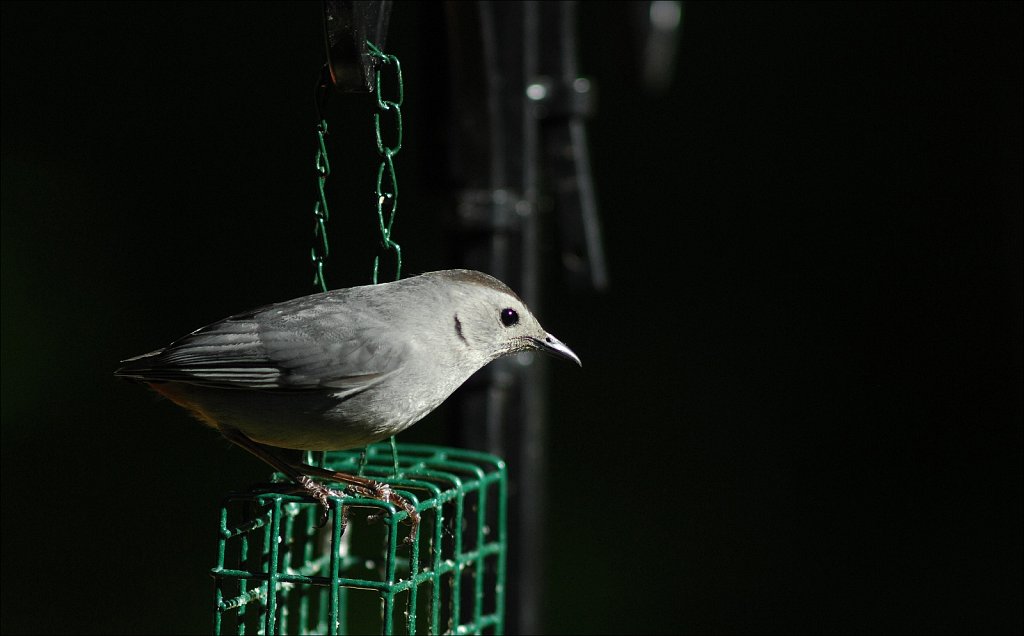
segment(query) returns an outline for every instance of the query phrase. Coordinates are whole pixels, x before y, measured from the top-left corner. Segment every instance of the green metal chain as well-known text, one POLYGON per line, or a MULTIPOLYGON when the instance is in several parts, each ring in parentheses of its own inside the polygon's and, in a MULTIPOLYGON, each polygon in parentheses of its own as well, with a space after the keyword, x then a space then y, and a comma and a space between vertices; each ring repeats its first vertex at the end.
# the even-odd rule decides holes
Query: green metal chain
MULTIPOLYGON (((397 179, 393 158, 402 148, 402 118, 401 107, 404 101, 404 86, 400 63, 397 57, 385 54, 371 42, 367 41, 368 47, 372 54, 380 63, 376 69, 375 78, 377 110, 374 114, 374 124, 377 149, 380 159, 376 182, 376 205, 383 249, 393 251, 395 255, 395 280, 400 279, 402 262, 401 249, 400 245, 392 239, 392 230, 398 203, 398 190, 397 179), (382 87, 381 70, 384 66, 394 69, 394 83, 397 88, 397 100, 384 99, 382 87), (390 146, 385 144, 381 126, 381 115, 387 112, 393 113, 394 128, 393 133, 394 143, 390 146)), ((390 442, 392 453, 394 475, 397 479, 400 474, 396 439, 392 435, 390 442)), ((372 278, 374 284, 378 284, 380 259, 379 255, 374 258, 372 278)), ((359 468, 359 475, 363 474, 365 463, 365 450, 359 468)))
POLYGON ((326 292, 327 286, 323 271, 326 260, 329 254, 329 247, 326 226, 329 216, 325 191, 325 183, 330 174, 330 166, 326 148, 325 139, 327 132, 327 120, 321 119, 317 127, 318 147, 315 162, 317 174, 319 198, 315 203, 313 214, 315 218, 314 235, 314 242, 311 252, 312 261, 314 266, 314 275, 313 284, 319 287, 321 291, 326 292))
MULTIPOLYGON (((327 285, 324 273, 324 266, 329 254, 329 246, 326 223, 330 219, 325 190, 325 185, 331 171, 325 140, 328 133, 328 124, 322 113, 330 90, 328 71, 325 67, 317 84, 315 100, 319 122, 316 131, 318 145, 315 160, 318 188, 318 199, 314 205, 314 241, 311 250, 311 257, 314 270, 313 285, 323 292, 327 292, 327 285)), ((323 451, 308 451, 305 458, 308 463, 320 467, 324 467, 325 455, 323 451)))
MULTIPOLYGON (((392 239, 392 230, 398 203, 397 178, 393 158, 402 148, 402 118, 401 107, 404 101, 404 87, 399 60, 395 56, 385 54, 371 42, 367 42, 370 52, 380 63, 376 71, 376 100, 378 109, 374 116, 374 126, 378 153, 381 158, 377 173, 376 188, 376 203, 382 247, 395 253, 395 280, 400 279, 402 262, 400 245, 392 239), (385 99, 382 93, 381 69, 384 65, 393 68, 397 90, 397 100, 385 99), (381 115, 386 112, 393 113, 394 128, 392 145, 385 144, 381 123, 381 115)), ((315 160, 318 182, 319 197, 314 206, 314 243, 310 253, 314 267, 314 283, 324 292, 328 291, 323 269, 330 251, 326 229, 329 214, 325 191, 326 181, 330 174, 330 167, 325 141, 327 133, 327 123, 321 114, 317 129, 318 149, 315 160)), ((326 74, 318 86, 317 108, 320 112, 328 92, 326 74)), ((374 258, 372 282, 377 285, 379 277, 380 255, 374 258)), ((396 444, 393 436, 391 440, 396 477, 399 473, 396 444)), ((364 460, 359 463, 359 475, 363 474, 366 459, 364 450, 364 460)))
MULTIPOLYGON (((396 56, 385 54, 373 44, 368 42, 368 46, 373 56, 381 62, 376 71, 376 97, 378 110, 374 115, 377 149, 381 159, 377 174, 376 191, 379 226, 383 249, 395 252, 395 280, 400 279, 402 262, 400 245, 392 239, 392 229, 398 204, 398 187, 393 158, 402 148, 402 118, 401 107, 404 100, 404 89, 400 64, 396 56), (384 99, 382 95, 381 68, 386 66, 393 69, 397 91, 397 100, 384 99), (392 112, 394 145, 385 144, 381 126, 382 113, 392 112)), ((373 284, 378 282, 380 256, 374 258, 373 275, 373 284)))

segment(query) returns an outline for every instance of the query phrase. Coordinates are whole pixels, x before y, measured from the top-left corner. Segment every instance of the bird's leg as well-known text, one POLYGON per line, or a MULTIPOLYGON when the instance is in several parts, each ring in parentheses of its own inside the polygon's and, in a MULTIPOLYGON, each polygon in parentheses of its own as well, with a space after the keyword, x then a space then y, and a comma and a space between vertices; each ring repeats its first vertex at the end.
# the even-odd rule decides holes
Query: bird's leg
POLYGON ((318 527, 322 527, 326 522, 329 511, 328 497, 345 497, 344 493, 330 488, 316 481, 311 477, 317 477, 346 484, 349 490, 357 495, 380 500, 401 508, 406 512, 411 524, 410 536, 406 538, 406 543, 411 543, 415 538, 418 528, 420 517, 415 507, 407 499, 393 492, 388 484, 375 481, 365 477, 338 472, 303 464, 296 466, 283 459, 264 446, 252 440, 239 431, 222 427, 221 432, 230 441, 238 445, 295 481, 312 497, 319 503, 322 509, 318 527))
POLYGON ((347 484, 349 491, 360 496, 376 499, 392 504, 404 510, 407 514, 411 526, 410 533, 405 542, 410 543, 415 540, 420 520, 420 516, 414 505, 405 498, 392 491, 390 485, 361 476, 329 470, 303 464, 299 467, 302 472, 325 479, 347 484))
MULTIPOLYGON (((327 523, 330 507, 327 498, 332 496, 341 498, 345 496, 343 492, 332 489, 314 480, 308 475, 272 452, 266 447, 255 442, 237 430, 222 428, 221 432, 228 440, 243 448, 299 484, 305 492, 315 499, 321 506, 321 514, 318 520, 317 527, 322 527, 327 523)), ((345 521, 344 508, 342 524, 344 530, 345 521)))

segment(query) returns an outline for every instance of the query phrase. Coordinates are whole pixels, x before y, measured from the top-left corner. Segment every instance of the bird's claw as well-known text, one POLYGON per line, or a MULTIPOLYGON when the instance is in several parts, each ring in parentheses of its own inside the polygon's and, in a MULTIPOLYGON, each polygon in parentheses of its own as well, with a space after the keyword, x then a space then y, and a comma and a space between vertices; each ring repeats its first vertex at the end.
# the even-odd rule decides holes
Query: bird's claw
MULTIPOLYGON (((348 490, 355 495, 378 500, 397 506, 406 512, 410 526, 410 533, 403 542, 410 545, 416 537, 420 520, 420 516, 414 505, 407 499, 396 493, 391 489, 390 485, 382 482, 370 481, 367 486, 354 484, 348 486, 348 490)), ((329 497, 343 498, 348 496, 345 492, 330 488, 306 475, 298 477, 298 482, 306 492, 310 496, 318 502, 321 511, 316 527, 321 528, 325 526, 328 519, 330 510, 329 497)), ((347 506, 342 506, 341 529, 343 533, 347 523, 347 506)))
MULTIPOLYGON (((298 478, 298 483, 302 486, 305 491, 319 503, 320 507, 320 514, 316 527, 321 529, 325 526, 329 516, 330 508, 328 497, 344 498, 347 495, 342 491, 336 490, 328 487, 320 483, 305 475, 298 478)), ((343 533, 347 523, 347 508, 342 506, 341 529, 343 533)))
POLYGON ((380 500, 398 507, 406 512, 410 526, 410 533, 404 540, 404 544, 411 544, 416 538, 420 521, 420 516, 416 508, 409 500, 394 492, 388 484, 382 482, 370 481, 368 486, 356 485, 349 485, 348 490, 357 495, 380 500))

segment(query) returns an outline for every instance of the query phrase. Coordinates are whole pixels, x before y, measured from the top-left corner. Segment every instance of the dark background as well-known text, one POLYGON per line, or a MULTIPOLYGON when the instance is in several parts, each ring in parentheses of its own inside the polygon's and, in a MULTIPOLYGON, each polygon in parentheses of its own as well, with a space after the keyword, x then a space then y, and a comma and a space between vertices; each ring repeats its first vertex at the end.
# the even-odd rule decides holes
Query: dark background
MULTIPOLYGON (((613 287, 603 296, 570 291, 551 277, 540 319, 580 354, 584 368, 552 364, 551 486, 545 612, 550 632, 1006 632, 1022 631, 1022 412, 1021 407, 1022 5, 1018 3, 689 3, 672 89, 658 96, 641 90, 623 3, 581 6, 581 70, 599 86, 599 109, 588 128, 613 287)), ((216 515, 221 494, 266 477, 266 468, 144 390, 111 377, 119 359, 149 350, 231 312, 311 292, 308 262, 313 196, 312 90, 321 58, 319 4, 2 3, 3 554, 3 632, 209 632, 216 515)), ((447 268, 443 211, 452 193, 435 168, 445 140, 438 71, 445 63, 438 4, 397 4, 387 45, 406 69, 406 146, 397 159, 402 200, 395 228, 409 273, 447 268)), ((373 244, 373 141, 367 100, 351 96, 332 110, 332 287, 367 282, 373 244)), ((443 410, 403 435, 406 441, 431 441, 442 428, 443 410)))

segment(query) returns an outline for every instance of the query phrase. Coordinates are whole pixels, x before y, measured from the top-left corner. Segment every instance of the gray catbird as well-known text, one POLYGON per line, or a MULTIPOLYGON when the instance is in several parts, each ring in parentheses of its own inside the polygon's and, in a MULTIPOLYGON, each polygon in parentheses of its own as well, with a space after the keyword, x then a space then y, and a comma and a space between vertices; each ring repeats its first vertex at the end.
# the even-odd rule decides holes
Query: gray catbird
POLYGON ((516 294, 492 276, 469 270, 448 270, 428 273, 390 283, 336 290, 302 297, 237 314, 197 330, 161 349, 126 360, 115 375, 140 380, 302 485, 326 507, 326 496, 340 494, 310 479, 310 475, 346 483, 357 492, 403 506, 415 524, 416 512, 404 499, 392 493, 386 485, 361 477, 286 462, 267 446, 307 450, 342 450, 382 440, 407 428, 432 411, 477 370, 498 357, 528 350, 544 351, 581 363, 568 347, 544 330, 516 294))

